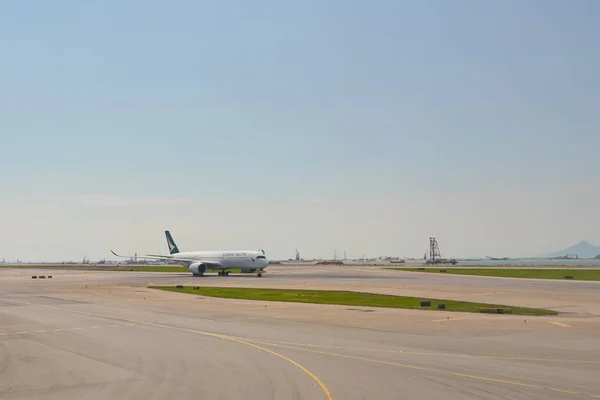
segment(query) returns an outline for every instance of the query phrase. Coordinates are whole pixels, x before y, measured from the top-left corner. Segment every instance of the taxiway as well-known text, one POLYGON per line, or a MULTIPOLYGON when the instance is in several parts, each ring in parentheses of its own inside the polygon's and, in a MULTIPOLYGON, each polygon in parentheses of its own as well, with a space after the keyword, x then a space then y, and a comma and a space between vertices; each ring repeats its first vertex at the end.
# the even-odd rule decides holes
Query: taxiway
POLYGON ((424 274, 357 266, 272 266, 262 279, 249 275, 195 278, 188 274, 0 269, 0 396, 9 399, 117 398, 124 399, 341 399, 600 399, 600 284, 595 282, 529 280, 424 274), (180 285, 337 289, 463 300, 556 309, 561 315, 550 317, 529 317, 289 303, 220 299, 147 289, 149 285, 180 285), (31 280, 31 275, 50 275, 53 279, 31 280))

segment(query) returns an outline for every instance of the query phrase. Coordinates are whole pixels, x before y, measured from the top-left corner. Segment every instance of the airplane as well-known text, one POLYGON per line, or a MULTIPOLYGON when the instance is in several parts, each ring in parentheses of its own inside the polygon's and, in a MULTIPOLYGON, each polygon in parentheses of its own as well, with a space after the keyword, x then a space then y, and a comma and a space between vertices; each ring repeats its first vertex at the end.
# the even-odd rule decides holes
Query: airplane
MULTIPOLYGON (((230 271, 227 269, 241 269, 242 273, 250 273, 258 271, 257 276, 262 278, 262 273, 269 263, 264 250, 240 250, 180 252, 172 237, 170 232, 166 229, 165 233, 169 250, 169 255, 158 255, 152 254, 141 256, 137 258, 174 261, 186 265, 194 276, 203 276, 207 270, 218 270, 218 276, 228 276, 230 271)), ((111 250, 114 256, 128 258, 130 257, 119 255, 111 250)))

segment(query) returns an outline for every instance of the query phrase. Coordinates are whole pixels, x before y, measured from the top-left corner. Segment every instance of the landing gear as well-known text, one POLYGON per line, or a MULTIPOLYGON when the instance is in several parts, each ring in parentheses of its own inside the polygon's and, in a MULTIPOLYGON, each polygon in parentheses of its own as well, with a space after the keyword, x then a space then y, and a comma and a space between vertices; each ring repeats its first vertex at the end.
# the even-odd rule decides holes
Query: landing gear
POLYGON ((257 277, 262 277, 262 272, 258 272, 257 275, 257 277))
POLYGON ((229 276, 229 271, 222 270, 218 272, 218 275, 221 276, 229 276))

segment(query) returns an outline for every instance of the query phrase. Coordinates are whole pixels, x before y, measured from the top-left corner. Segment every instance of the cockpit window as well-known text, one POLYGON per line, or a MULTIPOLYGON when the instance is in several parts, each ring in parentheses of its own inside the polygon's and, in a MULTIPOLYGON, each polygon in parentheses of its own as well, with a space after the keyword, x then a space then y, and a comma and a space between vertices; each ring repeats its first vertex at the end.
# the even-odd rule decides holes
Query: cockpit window
POLYGON ((255 258, 259 259, 266 259, 266 257, 261 255, 260 255, 255 258))

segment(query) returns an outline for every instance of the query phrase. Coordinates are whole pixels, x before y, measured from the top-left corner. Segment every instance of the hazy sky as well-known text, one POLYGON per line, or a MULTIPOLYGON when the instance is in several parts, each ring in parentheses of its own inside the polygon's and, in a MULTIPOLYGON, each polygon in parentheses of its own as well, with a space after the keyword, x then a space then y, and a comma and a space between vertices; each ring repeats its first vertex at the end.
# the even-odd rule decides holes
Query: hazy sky
POLYGON ((180 249, 265 249, 270 258, 293 258, 296 246, 304 257, 333 257, 334 249, 351 257, 388 255, 423 256, 430 236, 437 236, 443 257, 537 255, 561 249, 584 239, 600 245, 600 4, 597 0, 481 1, 319 0, 139 1, 2 1, 0 15, 0 259, 47 260, 111 259, 110 248, 123 253, 168 252, 163 231, 170 228, 180 249))

